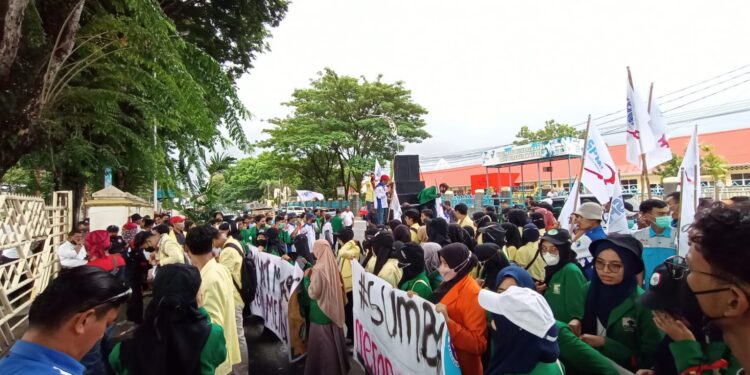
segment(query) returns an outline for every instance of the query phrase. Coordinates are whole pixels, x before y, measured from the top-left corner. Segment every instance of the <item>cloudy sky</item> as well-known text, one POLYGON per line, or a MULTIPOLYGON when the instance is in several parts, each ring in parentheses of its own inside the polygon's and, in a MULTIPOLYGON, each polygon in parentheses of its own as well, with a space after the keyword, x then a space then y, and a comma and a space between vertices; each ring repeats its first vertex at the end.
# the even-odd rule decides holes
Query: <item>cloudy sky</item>
MULTIPOLYGON (((403 80, 417 102, 428 110, 426 130, 433 136, 421 144, 407 146, 407 151, 426 156, 511 142, 520 125, 538 128, 548 119, 577 125, 590 113, 595 117, 625 108, 626 66, 630 66, 641 95, 646 98, 649 83, 654 81, 656 97, 732 71, 736 71, 663 99, 663 110, 697 100, 671 114, 750 99, 750 62, 750 1, 567 1, 309 0, 296 0, 269 42, 271 51, 259 56, 252 71, 239 81, 240 97, 255 117, 244 125, 251 141, 260 138, 269 118, 285 116, 290 110, 280 104, 288 99, 295 88, 305 87, 317 72, 328 66, 340 74, 373 78, 382 72, 385 81, 403 80)), ((675 127, 675 133, 684 133, 691 124, 698 122, 702 131, 750 125, 750 111, 716 119, 687 122, 675 127)))

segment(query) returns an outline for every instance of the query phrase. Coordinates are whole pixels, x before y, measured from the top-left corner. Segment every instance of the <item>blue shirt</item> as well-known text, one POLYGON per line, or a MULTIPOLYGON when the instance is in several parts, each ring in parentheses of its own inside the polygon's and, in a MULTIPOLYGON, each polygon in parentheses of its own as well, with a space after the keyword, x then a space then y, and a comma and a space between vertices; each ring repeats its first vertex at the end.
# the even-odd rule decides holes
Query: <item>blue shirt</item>
POLYGON ((23 374, 46 375, 81 375, 85 371, 85 367, 73 358, 64 353, 30 342, 22 340, 18 340, 10 350, 9 354, 0 361, 0 374, 7 375, 23 374))
POLYGON ((645 269, 644 276, 644 288, 648 289, 654 269, 664 262, 668 258, 677 254, 675 244, 675 236, 678 232, 672 228, 666 228, 661 234, 657 234, 650 226, 634 233, 633 236, 642 243, 643 247, 642 257, 645 269))
POLYGON ((605 239, 607 238, 606 234, 601 226, 597 226, 587 231, 585 235, 590 238, 592 243, 593 242, 599 240, 605 239))

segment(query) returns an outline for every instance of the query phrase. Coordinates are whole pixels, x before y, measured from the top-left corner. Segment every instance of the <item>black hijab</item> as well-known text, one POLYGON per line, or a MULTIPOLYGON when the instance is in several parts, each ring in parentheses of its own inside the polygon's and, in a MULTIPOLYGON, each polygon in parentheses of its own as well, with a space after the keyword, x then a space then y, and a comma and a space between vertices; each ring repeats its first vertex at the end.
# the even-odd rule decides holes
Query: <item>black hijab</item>
POLYGON ((457 224, 453 223, 448 225, 448 237, 451 243, 462 243, 468 247, 471 251, 474 247, 473 237, 463 228, 457 224))
POLYGON ((121 359, 124 366, 133 374, 200 374, 200 355, 212 329, 207 316, 199 311, 196 298, 201 282, 200 272, 194 266, 182 264, 168 264, 160 267, 153 284, 153 298, 147 307, 143 323, 136 329, 132 338, 123 341, 121 349, 121 359))
POLYGON ((507 222, 500 225, 506 231, 505 238, 506 246, 512 246, 518 249, 521 247, 521 235, 519 229, 519 227, 511 223, 507 222))
POLYGON ((643 270, 643 264, 640 258, 632 251, 624 247, 619 246, 607 239, 594 241, 589 248, 595 259, 602 250, 609 249, 614 250, 620 258, 624 269, 623 281, 617 285, 606 285, 601 282, 597 271, 593 272, 587 297, 582 325, 583 333, 597 334, 597 319, 603 326, 607 326, 609 316, 612 310, 618 306, 627 298, 634 293, 637 287, 636 275, 643 270))
POLYGON ((393 229, 394 240, 396 241, 400 241, 404 243, 410 242, 411 240, 411 230, 406 225, 400 224, 393 229))
MULTIPOLYGON (((544 283, 549 285, 549 282, 554 275, 568 264, 572 263, 579 267, 583 272, 583 270, 580 265, 577 261, 577 256, 576 252, 571 249, 572 244, 569 242, 565 244, 552 244, 557 248, 559 252, 560 259, 557 265, 551 266, 547 265, 545 268, 545 278, 544 283)), ((564 229, 560 229, 557 231, 564 231, 564 229)), ((541 252, 541 245, 539 250, 541 252)))
POLYGON ((530 223, 523 226, 523 232, 521 236, 521 247, 531 242, 535 242, 539 240, 540 236, 540 232, 536 225, 530 223))
POLYGON ((266 245, 265 252, 270 253, 275 249, 280 256, 286 253, 286 249, 285 246, 282 246, 279 239, 279 230, 273 227, 269 227, 264 234, 265 234, 266 240, 266 245))
POLYGON ((397 241, 394 246, 399 263, 399 266, 402 267, 403 273, 402 277, 398 284, 399 288, 403 284, 413 279, 421 273, 425 272, 424 251, 421 246, 413 242, 402 243, 397 241))
POLYGON ((546 227, 544 219, 544 215, 538 212, 532 212, 530 215, 530 219, 533 224, 539 229, 545 229, 546 227))
POLYGON ((375 235, 371 241, 372 243, 374 255, 376 256, 376 262, 373 270, 373 274, 378 275, 389 258, 396 258, 393 248, 394 239, 392 233, 387 231, 380 231, 375 235))
POLYGON ((529 216, 525 210, 517 209, 512 209, 508 211, 508 221, 518 227, 522 227, 529 222, 529 216))
POLYGON ((505 255, 497 244, 489 242, 477 245, 473 251, 477 258, 480 266, 479 278, 485 280, 484 288, 493 290, 492 286, 499 272, 510 264, 505 255))
POLYGON ((449 267, 457 273, 453 279, 447 281, 443 281, 437 289, 433 293, 430 299, 432 303, 439 303, 448 292, 465 277, 471 277, 469 274, 474 267, 478 262, 477 257, 469 250, 467 246, 461 243, 452 243, 445 246, 437 253, 445 260, 449 267))
POLYGON ((448 237, 448 224, 446 220, 442 218, 437 218, 428 220, 426 225, 427 235, 430 242, 438 243, 439 245, 444 246, 452 242, 450 240, 448 237))

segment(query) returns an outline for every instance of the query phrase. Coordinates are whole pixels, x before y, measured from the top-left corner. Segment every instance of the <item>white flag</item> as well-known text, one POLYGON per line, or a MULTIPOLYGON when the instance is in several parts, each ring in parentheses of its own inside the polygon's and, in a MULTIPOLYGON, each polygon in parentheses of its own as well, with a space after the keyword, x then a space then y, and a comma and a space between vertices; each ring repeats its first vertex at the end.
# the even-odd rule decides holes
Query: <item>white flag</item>
POLYGON ((583 167, 583 173, 581 177, 581 182, 597 199, 602 205, 606 204, 614 194, 618 181, 615 165, 607 147, 598 130, 595 126, 591 126, 586 141, 586 154, 583 167))
POLYGON ((380 181, 381 176, 383 175, 383 171, 380 165, 378 160, 375 161, 375 166, 374 170, 376 182, 379 181, 380 181))
POLYGON ((437 196, 435 200, 435 204, 436 210, 435 215, 436 213, 436 217, 441 218, 448 220, 448 219, 445 214, 442 205, 442 200, 440 196, 437 196))
POLYGON ((663 117, 657 102, 652 102, 650 117, 650 124, 656 143, 654 148, 646 154, 647 163, 649 168, 653 168, 671 160, 673 156, 671 151, 667 134, 667 125, 663 117))
POLYGON ((392 188, 392 197, 389 208, 393 213, 393 218, 396 219, 401 220, 402 214, 402 212, 400 203, 396 190, 396 188, 395 183, 392 188))
POLYGON ((570 191, 567 199, 557 219, 562 229, 570 230, 570 225, 569 221, 570 217, 578 206, 580 206, 580 194, 576 194, 579 190, 579 182, 577 177, 570 191))
POLYGON ((303 190, 296 190, 298 201, 302 202, 311 201, 316 199, 320 201, 324 201, 325 200, 323 194, 311 191, 303 190))
POLYGON ((627 142, 626 147, 627 151, 626 158, 629 163, 641 169, 641 154, 648 153, 654 148, 655 144, 654 137, 649 125, 650 118, 646 106, 635 89, 629 83, 627 86, 627 121, 626 138, 627 142))
POLYGON ((609 218, 607 222, 607 233, 616 233, 629 234, 631 233, 628 227, 623 198, 621 184, 618 176, 616 182, 613 196, 611 201, 609 213, 609 218))
POLYGON ((689 248, 688 243, 688 230, 694 219, 698 200, 701 196, 700 165, 700 155, 697 131, 696 127, 686 150, 680 169, 681 191, 681 199, 679 229, 678 251, 680 255, 685 256, 689 248))

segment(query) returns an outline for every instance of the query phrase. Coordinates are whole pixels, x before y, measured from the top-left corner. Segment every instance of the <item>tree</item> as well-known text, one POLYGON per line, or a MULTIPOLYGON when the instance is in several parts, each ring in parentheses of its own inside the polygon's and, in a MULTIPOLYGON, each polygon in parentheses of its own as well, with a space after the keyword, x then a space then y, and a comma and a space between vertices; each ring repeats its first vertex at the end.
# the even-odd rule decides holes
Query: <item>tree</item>
POLYGON ((270 152, 263 152, 254 157, 250 157, 239 160, 228 172, 229 177, 226 182, 227 189, 226 190, 230 200, 253 201, 260 200, 264 198, 272 198, 273 189, 287 187, 293 188, 298 187, 300 182, 296 174, 284 169, 280 166, 280 157, 277 156, 270 152))
POLYGON ((673 153, 671 160, 660 165, 654 169, 654 173, 660 177, 662 184, 665 178, 675 177, 679 177, 679 169, 682 162, 682 157, 673 153))
MULTIPOLYGON (((427 111, 412 100, 410 91, 405 88, 403 82, 385 83, 379 75, 375 81, 347 76, 340 76, 327 67, 311 84, 310 88, 294 90, 291 101, 283 104, 294 108, 294 112, 286 118, 269 120, 275 127, 263 131, 272 136, 266 141, 260 142, 261 146, 271 148, 280 158, 279 167, 295 172, 306 186, 333 196, 336 185, 358 188, 358 176, 373 165, 375 158, 382 160, 391 160, 397 152, 403 150, 403 143, 417 143, 430 136, 424 129, 425 123, 422 117, 427 111), (396 125, 397 137, 393 133, 389 125, 391 121, 396 125)), ((345 189, 347 199, 349 189, 345 189)))
POLYGON ((702 154, 701 161, 701 173, 705 175, 711 176, 714 183, 724 178, 728 171, 728 166, 726 160, 721 156, 714 153, 714 147, 708 143, 700 146, 702 154))
POLYGON ((535 131, 530 130, 528 126, 522 126, 516 135, 517 140, 513 142, 516 145, 522 145, 534 142, 546 141, 558 138, 568 137, 584 139, 585 131, 575 129, 574 127, 567 124, 558 123, 553 120, 549 120, 545 121, 545 125, 542 129, 535 131))

